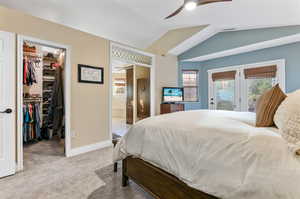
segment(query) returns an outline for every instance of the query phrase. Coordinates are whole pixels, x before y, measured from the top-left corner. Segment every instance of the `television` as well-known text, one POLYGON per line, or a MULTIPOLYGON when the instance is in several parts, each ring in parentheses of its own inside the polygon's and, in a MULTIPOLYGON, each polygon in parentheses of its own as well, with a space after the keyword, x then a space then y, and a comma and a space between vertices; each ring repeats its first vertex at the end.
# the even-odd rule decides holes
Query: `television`
POLYGON ((162 93, 162 99, 163 103, 180 102, 182 102, 184 99, 184 92, 183 88, 177 87, 164 87, 162 93))

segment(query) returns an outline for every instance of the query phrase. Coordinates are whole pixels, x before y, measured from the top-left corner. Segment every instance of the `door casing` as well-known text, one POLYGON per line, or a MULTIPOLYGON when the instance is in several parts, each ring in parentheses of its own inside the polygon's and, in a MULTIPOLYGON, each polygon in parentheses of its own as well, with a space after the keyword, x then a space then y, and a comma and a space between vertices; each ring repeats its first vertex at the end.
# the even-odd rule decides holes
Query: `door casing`
MULTIPOLYGON (((134 66, 135 65, 146 67, 150 68, 150 95, 150 115, 153 116, 155 115, 155 102, 156 96, 155 83, 156 85, 155 78, 155 70, 156 62, 155 55, 144 51, 138 50, 134 48, 128 47, 117 43, 111 42, 110 45, 110 57, 109 78, 109 97, 108 95, 109 101, 109 129, 110 139, 112 140, 113 135, 112 130, 112 94, 113 96, 112 87, 112 75, 113 61, 114 59, 112 50, 114 46, 134 52, 142 55, 151 57, 151 61, 152 60, 150 65, 146 64, 139 63, 132 61, 128 60, 124 60, 125 62, 134 66)), ((134 113, 136 112, 134 109, 134 113)))
POLYGON ((17 171, 23 171, 23 127, 22 129, 23 122, 23 107, 22 109, 23 103, 23 77, 22 73, 23 69, 23 45, 24 41, 28 41, 37 44, 50 47, 65 49, 66 54, 64 80, 64 85, 65 117, 65 156, 68 157, 72 156, 71 139, 71 74, 72 76, 71 69, 71 47, 67 45, 60 44, 53 42, 39 39, 22 35, 18 35, 17 52, 18 52, 17 63, 17 108, 18 112, 17 121, 17 171))
POLYGON ((232 71, 235 70, 237 71, 236 75, 235 88, 235 92, 236 111, 247 111, 247 105, 248 107, 247 100, 247 85, 244 76, 244 69, 251 68, 262 67, 270 65, 276 65, 277 67, 277 74, 276 79, 274 83, 275 84, 279 83, 280 86, 283 91, 286 92, 285 73, 286 75, 285 68, 285 59, 279 59, 277 60, 272 60, 264 62, 260 62, 256 63, 224 67, 210 70, 206 71, 208 72, 208 108, 211 109, 216 109, 215 104, 217 103, 211 104, 210 103, 212 98, 216 99, 214 98, 215 94, 214 83, 212 79, 212 74, 218 72, 232 71))

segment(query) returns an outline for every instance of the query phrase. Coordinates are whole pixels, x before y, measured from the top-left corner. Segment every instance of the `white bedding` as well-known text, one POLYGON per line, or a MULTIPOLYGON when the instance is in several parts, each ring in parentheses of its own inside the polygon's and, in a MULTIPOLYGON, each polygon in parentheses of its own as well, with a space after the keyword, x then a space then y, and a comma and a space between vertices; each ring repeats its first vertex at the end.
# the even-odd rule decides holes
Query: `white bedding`
POLYGON ((115 160, 124 158, 129 155, 133 155, 151 163, 174 175, 192 187, 218 197, 226 199, 300 199, 300 163, 299 158, 295 156, 289 151, 286 143, 277 132, 276 128, 255 128, 255 113, 200 110, 194 111, 180 112, 158 116, 146 119, 134 125, 118 144, 115 150, 114 156, 115 160))

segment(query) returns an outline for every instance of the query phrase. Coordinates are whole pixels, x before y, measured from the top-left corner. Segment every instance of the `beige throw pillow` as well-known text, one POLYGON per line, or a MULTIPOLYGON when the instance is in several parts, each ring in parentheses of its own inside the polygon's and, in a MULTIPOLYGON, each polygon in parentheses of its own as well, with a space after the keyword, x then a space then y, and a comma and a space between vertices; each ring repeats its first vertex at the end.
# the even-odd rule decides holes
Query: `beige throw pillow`
POLYGON ((258 99, 256 107, 256 126, 259 127, 267 127, 274 126, 274 122, 273 119, 276 111, 279 106, 286 97, 285 93, 281 90, 278 84, 275 86, 267 91, 258 99))
POLYGON ((278 108, 275 114, 274 118, 274 122, 279 129, 279 131, 284 139, 288 142, 289 147, 291 148, 293 152, 298 153, 300 154, 300 100, 300 90, 298 90, 288 95, 288 96, 282 103, 278 108))

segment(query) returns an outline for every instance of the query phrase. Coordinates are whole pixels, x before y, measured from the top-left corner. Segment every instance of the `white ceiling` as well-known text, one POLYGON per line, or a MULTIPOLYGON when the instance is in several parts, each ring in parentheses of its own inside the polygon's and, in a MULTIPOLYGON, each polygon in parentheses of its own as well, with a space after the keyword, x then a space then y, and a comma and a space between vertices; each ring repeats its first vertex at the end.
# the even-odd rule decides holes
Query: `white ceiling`
POLYGON ((173 18, 168 20, 162 19, 178 8, 183 2, 183 0, 0 0, 0 4, 9 7, 18 9, 30 14, 62 24, 129 45, 140 48, 145 48, 169 30, 177 28, 210 24, 216 26, 221 26, 226 28, 239 27, 256 27, 274 25, 292 25, 299 24, 300 20, 300 0, 233 0, 233 2, 219 3, 202 6, 191 12, 185 11, 173 18))

